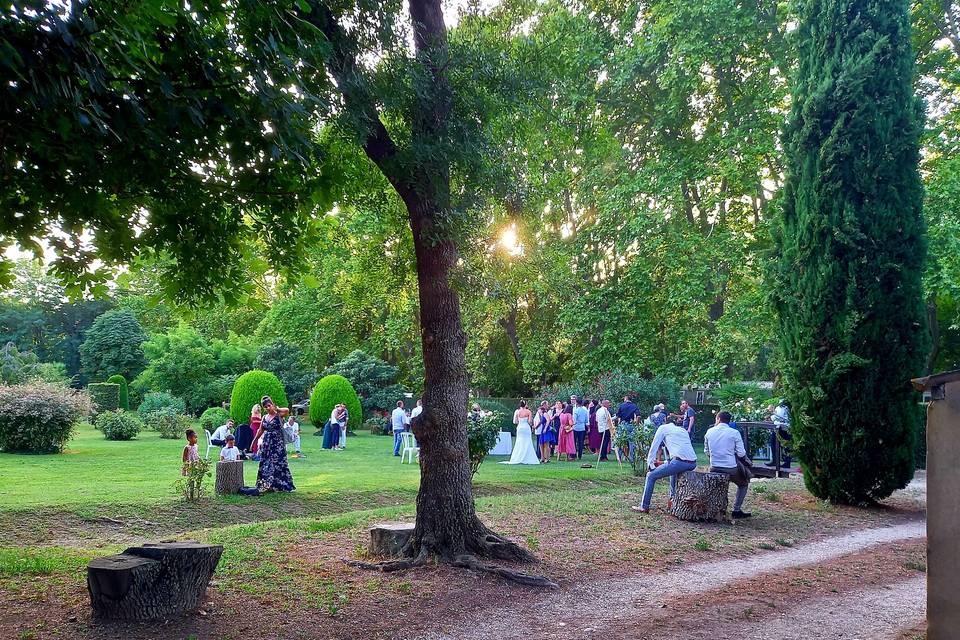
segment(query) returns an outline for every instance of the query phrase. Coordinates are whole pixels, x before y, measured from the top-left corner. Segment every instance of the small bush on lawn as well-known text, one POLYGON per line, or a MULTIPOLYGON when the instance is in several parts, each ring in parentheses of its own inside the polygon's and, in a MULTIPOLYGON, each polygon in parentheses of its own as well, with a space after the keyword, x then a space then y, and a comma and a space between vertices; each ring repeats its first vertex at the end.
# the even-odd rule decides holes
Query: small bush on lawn
POLYGON ((278 407, 287 407, 287 400, 284 388, 279 379, 272 373, 260 370, 251 370, 239 377, 233 387, 231 396, 230 415, 234 420, 236 424, 248 423, 253 406, 260 403, 262 397, 267 394, 278 407))
POLYGON ((489 451, 497 442, 502 416, 495 413, 489 413, 475 419, 471 417, 467 419, 468 439, 468 447, 472 476, 476 473, 489 451))
POLYGON ((118 404, 119 408, 125 411, 129 411, 129 395, 127 381, 122 375, 117 374, 109 377, 105 382, 119 385, 119 395, 118 404))
POLYGON ((364 423, 364 428, 369 429, 371 435, 389 435, 391 430, 390 421, 388 417, 374 415, 364 423))
POLYGON ((93 404, 93 413, 98 414, 107 411, 117 411, 120 407, 120 385, 113 383, 92 383, 87 386, 88 393, 93 404))
POLYGON ((87 393, 47 383, 31 382, 23 385, 0 386, 0 449, 9 453, 49 453, 60 452, 73 434, 77 424, 91 411, 91 403, 87 393))
POLYGON ((142 419, 146 420, 146 415, 161 409, 171 408, 176 414, 184 414, 186 410, 185 400, 166 392, 150 392, 145 395, 137 410, 138 414, 142 419))
POLYGON ((96 420, 95 427, 102 432, 107 440, 111 440, 120 441, 133 439, 143 429, 143 423, 138 416, 134 413, 119 410, 117 411, 109 411, 101 413, 96 420))
POLYGON ((230 417, 228 412, 224 409, 219 407, 211 407, 204 411, 199 420, 199 425, 201 430, 206 430, 212 432, 222 425, 225 424, 230 417))
POLYGON ((146 427, 159 432, 161 438, 168 439, 176 439, 183 438, 186 430, 192 427, 191 418, 179 413, 172 408, 167 407, 149 413, 143 417, 143 421, 146 427))

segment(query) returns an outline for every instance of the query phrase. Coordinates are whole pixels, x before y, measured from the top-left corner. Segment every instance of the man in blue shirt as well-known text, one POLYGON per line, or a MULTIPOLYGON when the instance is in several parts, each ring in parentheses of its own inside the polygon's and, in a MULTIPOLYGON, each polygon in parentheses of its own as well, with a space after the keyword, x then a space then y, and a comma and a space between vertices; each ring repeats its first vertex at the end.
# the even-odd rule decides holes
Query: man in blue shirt
POLYGON ((403 401, 399 400, 396 407, 391 414, 391 422, 394 439, 394 456, 401 456, 400 450, 402 442, 402 435, 409 423, 409 419, 406 414, 403 401))
POLYGON ((692 440, 694 433, 695 418, 696 412, 685 399, 680 405, 681 425, 684 429, 686 429, 692 440))
POLYGON ((583 398, 574 397, 573 399, 575 406, 573 413, 574 419, 574 425, 573 430, 577 457, 578 461, 583 455, 585 436, 586 436, 589 419, 589 411, 583 404, 583 398))
MULTIPOLYGON (((638 413, 638 408, 632 401, 629 395, 626 395, 618 408, 616 416, 628 435, 632 435, 634 428, 633 422, 638 413)), ((635 453, 635 446, 631 440, 629 445, 628 458, 632 463, 635 453)))

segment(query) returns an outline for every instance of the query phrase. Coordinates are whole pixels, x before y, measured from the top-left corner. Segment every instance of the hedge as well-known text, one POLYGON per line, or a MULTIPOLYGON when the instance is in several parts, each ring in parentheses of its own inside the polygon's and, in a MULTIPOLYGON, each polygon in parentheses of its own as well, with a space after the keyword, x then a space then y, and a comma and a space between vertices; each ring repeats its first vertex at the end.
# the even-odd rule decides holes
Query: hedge
POLYGON ((192 422, 189 417, 178 413, 171 407, 168 407, 147 413, 143 420, 146 427, 159 432, 161 438, 166 439, 179 439, 185 437, 185 431, 192 427, 192 422))
POLYGON ((167 392, 151 392, 146 394, 137 409, 138 413, 142 419, 146 419, 147 414, 163 409, 170 409, 176 413, 183 414, 186 412, 186 405, 184 400, 167 392))
POLYGON ((143 423, 138 416, 134 413, 119 410, 117 411, 107 411, 100 414, 97 418, 95 423, 95 427, 102 432, 107 440, 111 440, 120 441, 133 439, 143 429, 143 423))
POLYGON ((287 398, 282 384, 274 374, 260 370, 251 370, 239 377, 234 385, 231 396, 230 415, 237 424, 249 423, 252 407, 260 402, 263 395, 268 395, 278 407, 287 407, 287 398))
POLYGON ((205 410, 199 419, 199 426, 201 430, 206 430, 212 432, 222 425, 226 423, 230 416, 226 410, 220 407, 212 407, 205 410))
POLYGON ((117 411, 120 407, 120 385, 115 383, 93 383, 86 386, 93 406, 93 411, 95 415, 106 411, 117 411))
POLYGON ((310 399, 309 413, 311 421, 317 428, 322 427, 329 418, 334 406, 339 403, 346 404, 349 417, 348 429, 353 430, 360 427, 363 421, 362 408, 360 401, 351 383, 345 377, 335 374, 323 377, 316 385, 310 399))
POLYGON ((83 392, 51 384, 34 381, 23 385, 6 386, 0 384, 0 449, 8 453, 51 453, 60 452, 73 434, 77 423, 92 410, 89 397, 83 392))
POLYGON ((126 379, 121 374, 117 374, 109 377, 105 382, 119 385, 119 399, 118 404, 120 409, 126 411, 130 409, 128 387, 126 379))

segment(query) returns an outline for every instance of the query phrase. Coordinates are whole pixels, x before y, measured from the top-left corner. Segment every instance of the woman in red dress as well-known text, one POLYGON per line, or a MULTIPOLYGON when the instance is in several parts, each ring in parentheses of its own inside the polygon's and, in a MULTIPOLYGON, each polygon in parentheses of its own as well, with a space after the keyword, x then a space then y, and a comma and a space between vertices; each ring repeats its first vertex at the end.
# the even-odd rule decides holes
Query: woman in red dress
POLYGON ((260 404, 256 404, 251 408, 250 427, 254 435, 254 441, 251 448, 251 452, 255 454, 258 450, 259 446, 259 440, 258 436, 262 421, 262 410, 260 404))
POLYGON ((557 457, 558 461, 561 454, 566 454, 566 460, 569 461, 576 458, 576 448, 573 431, 574 422, 571 405, 564 405, 558 400, 557 405, 560 415, 560 426, 559 441, 557 451, 557 457))

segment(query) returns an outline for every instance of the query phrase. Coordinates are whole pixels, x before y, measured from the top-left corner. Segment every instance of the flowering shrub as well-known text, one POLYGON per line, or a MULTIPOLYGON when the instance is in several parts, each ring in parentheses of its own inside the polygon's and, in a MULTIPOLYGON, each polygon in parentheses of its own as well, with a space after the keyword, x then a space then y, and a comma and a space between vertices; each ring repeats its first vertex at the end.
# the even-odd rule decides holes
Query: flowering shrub
POLYGON ((20 385, 0 385, 0 449, 9 453, 59 453, 71 437, 79 421, 91 412, 92 406, 86 393, 52 384, 35 381, 20 385))
POLYGON ((646 458, 653 441, 656 429, 653 425, 645 422, 640 424, 630 425, 621 424, 617 428, 612 442, 613 446, 621 450, 629 450, 630 445, 633 444, 635 454, 632 463, 633 472, 635 476, 640 476, 645 474, 647 470, 646 458))

